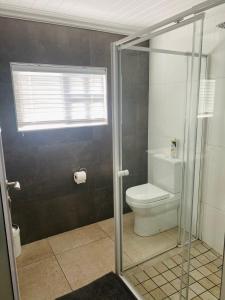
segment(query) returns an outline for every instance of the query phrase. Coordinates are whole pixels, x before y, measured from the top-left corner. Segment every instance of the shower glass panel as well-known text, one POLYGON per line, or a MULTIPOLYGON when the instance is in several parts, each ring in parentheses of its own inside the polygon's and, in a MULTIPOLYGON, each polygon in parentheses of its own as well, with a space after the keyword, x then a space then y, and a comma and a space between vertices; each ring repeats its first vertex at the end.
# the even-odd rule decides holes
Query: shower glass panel
POLYGON ((197 120, 199 92, 203 15, 191 19, 183 24, 176 24, 174 30, 169 30, 162 34, 156 35, 146 42, 126 49, 117 49, 116 56, 118 64, 118 92, 117 115, 118 121, 114 129, 118 134, 114 142, 118 147, 118 164, 119 178, 117 184, 119 198, 116 202, 115 210, 120 212, 116 229, 117 235, 117 271, 142 295, 154 293, 169 293, 179 296, 181 292, 185 295, 187 287, 189 283, 187 274, 189 270, 190 245, 195 236, 192 224, 192 211, 194 200, 199 195, 194 195, 194 179, 196 171, 196 147, 199 133, 197 120), (159 288, 166 285, 169 284, 170 292, 159 288), (169 281, 174 281, 172 286, 169 281))
MULTIPOLYGON (((203 44, 203 52, 206 56, 206 60, 205 77, 203 77, 203 65, 200 86, 198 122, 202 128, 202 146, 198 153, 201 158, 199 199, 198 208, 198 221, 197 240, 192 243, 190 253, 191 253, 190 266, 190 291, 200 293, 200 298, 217 299, 225 300, 225 288, 224 257, 225 213, 225 187, 224 183, 225 169, 224 120, 225 108, 224 104, 225 90, 225 60, 224 56, 225 50, 225 32, 224 28, 225 5, 223 4, 206 12, 204 25, 203 44), (198 281, 200 291, 195 290, 196 285, 193 281, 198 281)), ((192 214, 196 212, 195 206, 192 214)))

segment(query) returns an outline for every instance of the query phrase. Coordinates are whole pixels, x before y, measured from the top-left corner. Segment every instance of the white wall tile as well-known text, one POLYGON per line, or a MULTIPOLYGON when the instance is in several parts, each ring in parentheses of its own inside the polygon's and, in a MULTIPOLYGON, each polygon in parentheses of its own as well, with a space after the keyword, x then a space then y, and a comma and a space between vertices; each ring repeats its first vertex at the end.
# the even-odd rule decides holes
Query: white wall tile
POLYGON ((202 231, 202 239, 210 246, 217 251, 222 255, 223 251, 224 244, 225 222, 225 214, 219 210, 212 207, 206 204, 204 205, 203 206, 203 210, 202 231))
POLYGON ((225 213, 225 149, 220 147, 208 146, 207 145, 204 162, 203 193, 203 202, 208 204, 210 207, 218 209, 225 213))

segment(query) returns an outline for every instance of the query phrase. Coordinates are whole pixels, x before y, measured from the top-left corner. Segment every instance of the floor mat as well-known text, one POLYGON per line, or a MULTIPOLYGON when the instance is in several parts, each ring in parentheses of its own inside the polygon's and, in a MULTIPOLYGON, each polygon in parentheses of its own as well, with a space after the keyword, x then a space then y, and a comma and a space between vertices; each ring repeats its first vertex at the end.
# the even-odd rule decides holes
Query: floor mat
POLYGON ((130 291, 123 282, 118 275, 115 274, 111 272, 87 285, 87 286, 81 288, 75 291, 56 299, 61 300, 94 300, 92 299, 99 300, 132 300, 136 300, 136 298, 130 291))

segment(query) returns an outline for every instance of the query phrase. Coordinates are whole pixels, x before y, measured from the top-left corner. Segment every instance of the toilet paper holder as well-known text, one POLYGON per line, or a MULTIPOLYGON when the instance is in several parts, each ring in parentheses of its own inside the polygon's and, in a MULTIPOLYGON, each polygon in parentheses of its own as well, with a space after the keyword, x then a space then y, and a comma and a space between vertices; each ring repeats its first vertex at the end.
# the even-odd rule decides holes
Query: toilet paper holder
POLYGON ((75 171, 73 173, 74 182, 77 184, 86 183, 87 177, 87 169, 85 168, 81 168, 81 167, 79 168, 75 171))
POLYGON ((85 168, 80 167, 78 168, 74 170, 73 169, 73 173, 81 171, 85 171, 87 174, 87 169, 85 168))

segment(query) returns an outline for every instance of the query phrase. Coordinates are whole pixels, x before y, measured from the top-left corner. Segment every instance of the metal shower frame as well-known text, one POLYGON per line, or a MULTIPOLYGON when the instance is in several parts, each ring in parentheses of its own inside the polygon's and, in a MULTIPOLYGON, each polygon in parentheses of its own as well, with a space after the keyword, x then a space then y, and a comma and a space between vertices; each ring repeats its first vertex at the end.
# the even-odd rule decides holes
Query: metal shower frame
MULTIPOLYGON (((119 62, 118 51, 123 49, 150 52, 166 53, 171 54, 192 56, 196 54, 186 52, 166 50, 137 46, 137 45, 159 35, 166 33, 204 18, 204 12, 219 5, 225 4, 225 0, 207 0, 181 13, 175 15, 145 29, 137 32, 119 40, 113 43, 111 47, 112 69, 112 92, 113 114, 113 164, 114 196, 115 247, 115 268, 116 272, 130 289, 138 299, 142 299, 129 282, 122 275, 122 240, 123 236, 122 231, 122 219, 121 217, 123 208, 120 199, 122 199, 121 190, 122 192, 122 182, 121 178, 123 173, 122 166, 122 155, 120 127, 122 120, 120 105, 120 97, 121 89, 119 79, 119 62)), ((225 279, 222 283, 222 289, 221 299, 225 299, 225 279)), ((203 54, 202 56, 207 56, 203 54)))

